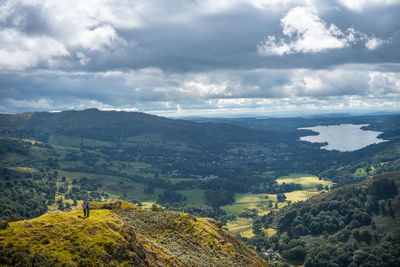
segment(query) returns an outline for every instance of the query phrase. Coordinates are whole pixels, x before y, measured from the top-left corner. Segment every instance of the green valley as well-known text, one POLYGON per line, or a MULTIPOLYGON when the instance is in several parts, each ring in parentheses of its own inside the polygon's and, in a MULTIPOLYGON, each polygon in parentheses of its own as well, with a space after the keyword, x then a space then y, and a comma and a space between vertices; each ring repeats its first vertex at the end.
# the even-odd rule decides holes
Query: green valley
MULTIPOLYGON (((111 201, 121 198, 149 210, 156 204, 172 211, 189 213, 196 216, 213 218, 221 222, 225 229, 237 235, 266 259, 271 259, 269 249, 282 252, 274 264, 303 264, 311 254, 304 254, 302 258, 294 259, 290 253, 303 253, 296 247, 330 241, 331 235, 346 228, 349 222, 345 221, 341 228, 314 233, 302 223, 307 230, 288 230, 297 227, 281 228, 282 220, 288 212, 305 203, 315 203, 351 184, 358 183, 377 175, 400 170, 400 141, 397 131, 399 116, 389 115, 356 117, 296 118, 272 119, 267 118, 215 119, 191 121, 175 120, 134 112, 102 111, 92 109, 81 111, 69 111, 57 113, 29 113, 9 115, 0 115, 0 205, 0 219, 10 221, 34 218, 51 211, 75 212, 83 201, 111 201), (321 149, 322 144, 300 141, 298 137, 314 133, 297 128, 320 124, 327 125, 340 123, 369 123, 368 128, 381 131, 388 141, 351 152, 332 151, 321 149), (290 243, 284 236, 298 240, 290 243)), ((349 230, 359 229, 360 233, 365 229, 352 225, 349 230)), ((377 217, 374 224, 378 225, 381 219, 377 217)), ((345 200, 348 193, 340 193, 345 200)), ((386 239, 381 232, 380 240, 386 239)), ((309 246, 310 251, 315 247, 309 246)))

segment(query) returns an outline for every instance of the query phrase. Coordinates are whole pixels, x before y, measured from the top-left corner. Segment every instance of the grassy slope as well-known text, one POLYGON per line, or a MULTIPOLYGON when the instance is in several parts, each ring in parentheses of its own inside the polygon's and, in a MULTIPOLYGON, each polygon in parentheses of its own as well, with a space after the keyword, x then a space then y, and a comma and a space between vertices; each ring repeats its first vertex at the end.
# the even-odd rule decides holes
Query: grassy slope
POLYGON ((122 202, 122 205, 111 204, 103 205, 93 203, 90 217, 86 219, 79 218, 81 211, 77 210, 69 212, 51 212, 35 219, 13 222, 4 230, 0 230, 0 265, 20 264, 25 265, 34 262, 43 266, 65 265, 72 266, 82 265, 113 266, 133 265, 138 266, 207 266, 211 263, 215 266, 224 266, 228 263, 233 266, 263 266, 267 264, 253 251, 244 246, 237 238, 221 229, 219 224, 212 220, 198 218, 182 213, 162 211, 145 211, 132 204, 122 202))
POLYGON ((111 265, 116 264, 128 263, 128 252, 120 258, 112 252, 114 248, 123 247, 128 247, 128 239, 123 235, 124 222, 115 214, 109 210, 93 210, 90 217, 86 219, 79 218, 80 211, 76 210, 69 212, 62 212, 58 211, 49 213, 35 219, 10 223, 10 227, 5 230, 0 230, 0 237, 3 241, 3 245, 1 248, 3 256, 14 251, 23 251, 23 249, 28 248, 32 254, 38 254, 46 258, 49 263, 60 265, 64 264, 71 265, 77 265, 78 263, 99 265, 107 263, 111 265))
POLYGON ((197 218, 188 214, 175 212, 159 211, 143 211, 145 210, 134 211, 118 210, 117 212, 126 222, 134 227, 138 237, 150 241, 146 246, 154 245, 162 247, 167 254, 177 258, 186 266, 266 266, 266 263, 253 251, 249 249, 240 242, 238 238, 222 229, 221 224, 211 219, 203 218, 197 218))

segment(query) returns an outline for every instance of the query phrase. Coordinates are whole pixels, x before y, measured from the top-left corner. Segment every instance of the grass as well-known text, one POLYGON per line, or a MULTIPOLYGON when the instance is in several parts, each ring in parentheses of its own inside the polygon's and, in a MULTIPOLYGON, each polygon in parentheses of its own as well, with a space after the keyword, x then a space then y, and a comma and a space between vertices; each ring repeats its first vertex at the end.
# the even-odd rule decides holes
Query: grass
POLYGON ((241 237, 250 238, 254 237, 255 236, 252 229, 248 229, 248 230, 243 231, 239 233, 238 233, 241 237))
POLYGON ((203 204, 205 200, 205 194, 204 190, 179 190, 176 192, 178 192, 187 197, 187 200, 188 204, 203 204))
MULTIPOLYGON (((259 216, 265 215, 272 211, 278 210, 287 205, 288 201, 294 202, 303 201, 321 193, 322 192, 316 190, 316 186, 322 184, 325 188, 326 184, 330 187, 334 184, 330 181, 321 180, 316 176, 308 174, 293 173, 287 176, 281 177, 277 180, 278 184, 287 183, 297 183, 303 186, 304 190, 289 192, 291 193, 284 193, 287 198, 285 202, 281 203, 277 203, 276 194, 235 194, 235 202, 230 205, 222 206, 221 209, 225 211, 228 216, 234 215, 238 217, 240 213, 255 209, 258 213, 259 216), (272 208, 268 203, 272 201, 272 208), (275 208, 276 202, 278 206, 275 208)), ((227 222, 227 229, 232 232, 248 238, 253 236, 252 229, 252 219, 237 218, 227 222)), ((270 228, 266 229, 263 229, 266 235, 271 236, 275 234, 277 230, 270 228)))
POLYGON ((162 141, 161 135, 157 134, 147 134, 145 135, 140 135, 132 137, 128 137, 127 140, 129 142, 143 144, 161 143, 162 141))
POLYGON ((5 247, 10 246, 14 249, 20 249, 27 248, 33 252, 40 254, 57 261, 57 265, 75 265, 86 262, 80 257, 83 253, 88 253, 86 263, 90 262, 94 265, 101 265, 101 260, 106 253, 104 248, 108 244, 118 244, 123 237, 117 230, 123 223, 121 219, 115 214, 109 210, 92 210, 89 218, 85 219, 77 217, 82 213, 78 210, 68 212, 57 211, 48 213, 38 218, 10 223, 10 227, 4 230, 0 230, 0 236, 5 247))
POLYGON ((287 183, 285 184, 293 183, 300 184, 302 185, 304 189, 310 189, 315 188, 318 184, 322 184, 325 187, 327 184, 330 188, 333 184, 334 183, 330 181, 320 180, 317 176, 306 174, 297 174, 293 173, 295 174, 289 174, 291 175, 281 177, 276 180, 278 184, 280 184, 287 183))
POLYGON ((44 144, 42 142, 34 140, 28 139, 22 139, 23 142, 25 142, 29 143, 33 145, 40 144, 44 144))
POLYGON ((157 203, 154 201, 143 201, 145 202, 141 202, 142 206, 142 208, 147 210, 153 208, 151 207, 157 203))
MULTIPOLYGON (((177 212, 159 211, 146 211, 126 212, 118 209, 117 214, 129 224, 133 226, 137 234, 137 237, 154 246, 161 246, 164 252, 179 260, 181 262, 180 266, 266 266, 266 263, 261 260, 255 253, 247 248, 235 237, 223 230, 220 223, 208 218, 195 218, 194 216, 177 212)), ((160 266, 170 266, 167 263, 160 266)))
POLYGON ((354 172, 353 176, 356 178, 366 177, 367 175, 367 173, 365 169, 363 168, 359 168, 354 172))
POLYGON ((97 183, 101 183, 102 187, 100 188, 104 191, 113 195, 119 196, 129 200, 152 201, 156 200, 158 194, 162 192, 162 190, 157 188, 155 189, 154 194, 144 194, 145 185, 138 183, 133 182, 126 178, 110 175, 97 174, 78 172, 69 172, 61 170, 58 170, 58 176, 65 176, 70 184, 74 178, 78 180, 83 177, 87 177, 90 182, 97 183))
POLYGON ((25 167, 20 166, 16 167, 10 167, 10 169, 20 172, 30 173, 34 173, 38 171, 37 169, 29 167, 25 167))
POLYGON ((48 140, 48 144, 59 146, 80 146, 81 144, 85 146, 98 147, 109 147, 113 146, 113 142, 99 141, 101 140, 83 138, 73 137, 58 135, 51 135, 48 140))
POLYGON ((316 191, 307 191, 303 190, 301 191, 295 191, 287 193, 285 193, 285 196, 288 198, 285 200, 293 202, 303 201, 308 199, 315 195, 317 195, 321 193, 322 192, 316 191))
POLYGON ((116 161, 112 161, 110 162, 114 165, 112 167, 108 167, 108 169, 125 174, 130 175, 140 174, 141 175, 145 177, 150 175, 148 175, 142 172, 147 169, 151 169, 152 166, 150 164, 142 162, 130 162, 116 161), (124 165, 125 167, 122 166, 124 165))
POLYGON ((276 234, 277 233, 276 229, 270 228, 266 228, 268 229, 263 229, 264 232, 266 237, 268 237, 266 236, 270 237, 276 234))
POLYGON ((253 218, 239 218, 234 220, 230 221, 226 224, 226 229, 230 232, 240 236, 249 238, 254 237, 254 235, 252 229, 253 218))
POLYGON ((257 210, 259 215, 266 215, 274 208, 268 207, 271 200, 273 203, 273 207, 276 200, 276 194, 243 194, 235 193, 235 201, 232 205, 221 206, 221 209, 225 211, 229 217, 229 215, 239 216, 240 213, 255 209, 257 210), (268 199, 264 198, 268 195, 268 199))
POLYGON ((171 181, 171 183, 175 184, 180 182, 184 182, 197 181, 197 179, 193 178, 164 178, 167 180, 171 181))
POLYGON ((256 203, 268 201, 273 200, 271 201, 276 201, 276 195, 274 194, 235 194, 235 203, 256 203), (266 197, 266 196, 268 196, 267 200, 266 197))
MULTIPOLYGON (((252 228, 253 218, 238 218, 236 219, 228 222, 225 228, 230 232, 243 237, 250 238, 254 237, 253 229, 252 228)), ((265 236, 269 236, 270 237, 276 234, 276 230, 272 228, 268 228, 266 229, 262 228, 265 234, 265 236)))

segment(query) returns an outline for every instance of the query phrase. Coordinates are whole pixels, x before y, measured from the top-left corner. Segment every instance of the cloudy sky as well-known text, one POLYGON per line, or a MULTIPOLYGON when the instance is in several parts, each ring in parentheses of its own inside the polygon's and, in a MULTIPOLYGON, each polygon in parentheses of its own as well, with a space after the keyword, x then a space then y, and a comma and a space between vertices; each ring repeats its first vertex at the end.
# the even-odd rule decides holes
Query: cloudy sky
POLYGON ((363 111, 400 111, 400 0, 168 0, 71 0, 67 1, 45 0, 2 0, 0 4, 0 113, 13 113, 32 111, 53 111, 91 108, 140 111, 167 116, 263 114, 363 111))

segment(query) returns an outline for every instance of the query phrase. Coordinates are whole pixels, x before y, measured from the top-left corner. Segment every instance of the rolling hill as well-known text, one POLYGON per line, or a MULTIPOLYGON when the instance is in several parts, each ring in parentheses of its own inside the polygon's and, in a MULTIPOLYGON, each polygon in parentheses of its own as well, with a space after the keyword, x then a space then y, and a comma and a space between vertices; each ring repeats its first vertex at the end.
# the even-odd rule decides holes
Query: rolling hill
POLYGON ((52 135, 94 139, 113 142, 129 142, 133 137, 155 136, 160 139, 162 143, 172 142, 183 142, 193 147, 206 148, 220 147, 230 143, 243 143, 271 142, 270 138, 264 131, 263 133, 228 124, 204 123, 199 123, 182 120, 175 120, 137 112, 102 111, 95 109, 89 109, 81 111, 65 111, 56 113, 40 112, 17 114, 0 114, 0 134, 8 136, 33 139, 47 142, 52 135))

